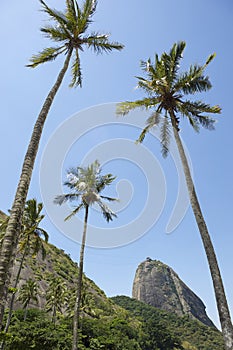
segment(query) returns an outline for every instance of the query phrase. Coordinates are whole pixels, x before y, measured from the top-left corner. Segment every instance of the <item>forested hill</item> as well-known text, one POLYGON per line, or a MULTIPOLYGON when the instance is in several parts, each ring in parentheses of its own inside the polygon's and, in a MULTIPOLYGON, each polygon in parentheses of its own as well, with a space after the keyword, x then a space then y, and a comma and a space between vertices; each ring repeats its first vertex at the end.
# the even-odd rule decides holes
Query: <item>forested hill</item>
MULTIPOLYGON (((121 297, 107 298, 104 292, 91 280, 85 276, 82 303, 82 320, 81 349, 128 350, 152 350, 159 349, 164 350, 181 349, 204 350, 223 350, 221 333, 215 329, 206 326, 197 321, 191 320, 188 316, 180 317, 172 313, 160 310, 125 296, 121 297)), ((17 309, 14 313, 9 332, 6 350, 34 349, 39 350, 69 350, 72 339, 72 324, 75 284, 77 280, 78 267, 64 251, 48 243, 46 247, 47 253, 44 260, 39 256, 28 256, 21 277, 19 285, 19 293, 23 285, 30 279, 36 282, 38 289, 37 302, 31 300, 26 320, 24 320, 25 310, 22 310, 23 302, 18 300, 16 304, 17 309)), ((19 255, 13 272, 15 276, 20 259, 19 255)))
POLYGON ((148 336, 148 344, 154 344, 155 347, 145 346, 145 350, 160 349, 174 349, 171 346, 171 342, 175 340, 179 342, 183 347, 179 347, 176 349, 207 350, 223 350, 224 347, 221 333, 213 327, 209 327, 198 321, 193 320, 188 316, 178 317, 176 314, 167 312, 154 307, 137 300, 124 296, 118 296, 111 298, 113 302, 129 311, 131 316, 136 317, 141 320, 143 329, 148 336))

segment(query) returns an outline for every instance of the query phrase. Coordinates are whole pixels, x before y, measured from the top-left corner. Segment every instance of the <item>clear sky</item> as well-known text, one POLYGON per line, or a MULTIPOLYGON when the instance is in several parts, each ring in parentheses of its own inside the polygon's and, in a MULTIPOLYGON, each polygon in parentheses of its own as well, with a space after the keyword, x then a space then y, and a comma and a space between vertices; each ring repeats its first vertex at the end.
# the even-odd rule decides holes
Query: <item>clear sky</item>
MULTIPOLYGON (((53 160, 61 157, 62 150, 59 141, 51 163, 41 170, 42 153, 48 151, 48 143, 53 140, 55 130, 63 130, 60 124, 77 115, 73 136, 63 134, 69 145, 58 176, 64 180, 66 168, 79 165, 85 156, 89 159, 98 154, 104 164, 103 171, 110 172, 118 176, 118 187, 112 187, 109 193, 121 197, 121 202, 115 207, 120 218, 108 226, 92 211, 90 221, 93 228, 102 227, 110 236, 116 227, 121 228, 133 221, 143 212, 157 220, 150 230, 146 230, 144 221, 135 226, 141 233, 128 232, 115 249, 97 249, 98 239, 86 251, 84 272, 109 296, 122 294, 131 296, 133 278, 138 264, 148 256, 170 265, 182 279, 203 301, 212 320, 219 325, 212 285, 205 255, 192 212, 189 208, 182 221, 172 233, 166 235, 166 227, 176 200, 179 176, 172 156, 165 160, 161 157, 159 142, 155 136, 149 136, 145 141, 145 149, 132 144, 141 129, 134 121, 134 115, 125 117, 121 121, 109 112, 109 123, 102 125, 105 116, 106 104, 127 100, 134 100, 143 96, 141 92, 134 89, 136 85, 135 76, 141 74, 139 62, 169 49, 177 41, 184 40, 187 44, 181 69, 193 63, 204 63, 209 54, 216 52, 216 57, 207 70, 213 85, 212 90, 201 97, 209 104, 218 104, 223 108, 214 132, 204 131, 196 135, 184 121, 181 125, 181 135, 187 148, 193 168, 194 177, 201 204, 216 250, 231 310, 233 309, 232 249, 233 245, 232 224, 233 173, 232 160, 233 139, 231 133, 233 128, 232 105, 233 5, 231 0, 162 1, 152 0, 141 1, 137 0, 100 0, 91 30, 98 30, 111 33, 111 39, 125 44, 124 51, 101 56, 97 56, 89 50, 81 54, 83 78, 83 88, 70 90, 69 85, 70 73, 66 78, 56 98, 46 123, 30 189, 29 198, 35 197, 41 202, 40 173, 43 192, 45 187, 44 182, 48 178, 48 192, 53 183, 53 160), (81 111, 91 108, 93 130, 85 134, 87 119, 81 111), (151 155, 151 160, 143 156, 144 151, 151 155), (111 141, 111 146, 103 147, 102 143, 111 141), (95 105, 102 105, 104 110, 99 110, 95 105)), ((25 67, 31 55, 50 45, 49 41, 42 36, 39 29, 46 19, 46 15, 41 12, 39 1, 21 1, 10 5, 6 1, 0 4, 2 14, 0 35, 2 52, 1 57, 1 125, 0 132, 1 154, 0 209, 6 212, 11 207, 24 155, 34 122, 46 95, 52 85, 63 62, 62 58, 33 70, 25 67)), ((50 235, 50 242, 63 249, 76 261, 79 256, 79 244, 68 238, 53 225, 49 208, 45 208, 48 213, 43 225, 50 235)), ((49 0, 48 4, 59 9, 64 9, 65 0, 49 0)), ((143 120, 143 113, 138 119, 143 120)))

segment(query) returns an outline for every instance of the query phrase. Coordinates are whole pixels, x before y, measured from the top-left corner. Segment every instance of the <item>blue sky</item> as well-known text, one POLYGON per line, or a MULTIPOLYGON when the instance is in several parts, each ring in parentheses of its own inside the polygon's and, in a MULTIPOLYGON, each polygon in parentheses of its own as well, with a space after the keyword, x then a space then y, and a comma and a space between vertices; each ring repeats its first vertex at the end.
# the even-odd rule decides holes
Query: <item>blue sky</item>
MULTIPOLYGON (((202 97, 209 104, 218 104, 223 108, 214 132, 203 131, 196 135, 187 124, 182 122, 181 134, 189 153, 194 171, 194 179, 202 207, 216 251, 222 273, 231 310, 233 309, 232 250, 233 242, 231 217, 232 219, 233 175, 232 158, 233 140, 231 134, 233 126, 231 96, 233 74, 231 57, 233 53, 232 28, 233 3, 229 0, 189 1, 185 0, 169 1, 145 0, 147 1, 100 0, 91 30, 98 30, 111 33, 111 39, 119 41, 125 45, 124 51, 101 56, 96 56, 91 50, 80 54, 83 76, 83 89, 68 89, 70 75, 69 72, 56 98, 46 123, 32 180, 29 196, 41 200, 40 185, 41 161, 43 153, 55 130, 65 121, 82 110, 98 105, 139 98, 143 96, 139 90, 135 90, 136 82, 135 76, 141 74, 139 62, 169 49, 176 41, 185 40, 187 44, 181 68, 186 69, 191 63, 203 63, 210 53, 216 52, 216 58, 208 67, 207 72, 213 85, 213 89, 202 97)), ((63 62, 62 58, 33 70, 25 67, 31 55, 50 45, 49 41, 40 34, 39 29, 47 18, 40 10, 39 1, 28 2, 23 0, 11 6, 5 2, 0 5, 2 16, 0 36, 2 46, 0 87, 1 93, 1 123, 0 134, 2 171, 0 184, 1 200, 0 209, 6 211, 11 207, 24 155, 34 122, 46 95, 52 85, 63 62)), ((191 209, 188 210, 180 225, 170 235, 164 232, 177 196, 178 186, 177 172, 171 156, 165 160, 161 157, 159 142, 150 135, 145 141, 145 145, 153 154, 164 174, 166 182, 166 195, 164 207, 155 225, 144 235, 133 243, 113 249, 88 248, 86 252, 85 273, 92 279, 110 296, 120 294, 131 295, 133 277, 138 264, 148 256, 162 261, 171 266, 194 292, 201 297, 207 307, 207 312, 214 322, 219 325, 214 296, 206 259, 191 209)), ((129 194, 135 200, 119 212, 119 218, 109 229, 133 219, 143 207, 142 203, 145 199, 146 179, 148 175, 131 161, 114 158, 104 166, 104 171, 116 174, 119 180, 127 179, 129 194)), ((107 127, 74 143, 68 153, 61 171, 63 178, 67 167, 78 165, 87 152, 94 147, 93 140, 98 144, 109 139, 136 139, 140 130, 134 127, 117 125, 115 129, 111 127, 107 127)), ((76 260, 78 259, 79 245, 57 230, 47 215, 43 225, 50 233, 50 242, 62 248, 76 260)), ((49 6, 64 9, 64 1, 49 0, 49 6)), ((113 187, 109 192, 114 195, 125 194, 113 187)), ((96 214, 93 211, 90 224, 95 225, 96 214)), ((155 182, 148 185, 157 187, 158 183, 155 175, 155 182)), ((51 170, 48 166, 48 178, 51 182, 51 170)), ((102 219, 98 221, 98 225, 106 226, 102 219)), ((128 123, 134 122, 127 115, 128 123)), ((149 210, 154 215, 153 205, 149 210)), ((139 151, 135 145, 135 155, 139 151)), ((81 113, 80 126, 83 122, 81 113)))

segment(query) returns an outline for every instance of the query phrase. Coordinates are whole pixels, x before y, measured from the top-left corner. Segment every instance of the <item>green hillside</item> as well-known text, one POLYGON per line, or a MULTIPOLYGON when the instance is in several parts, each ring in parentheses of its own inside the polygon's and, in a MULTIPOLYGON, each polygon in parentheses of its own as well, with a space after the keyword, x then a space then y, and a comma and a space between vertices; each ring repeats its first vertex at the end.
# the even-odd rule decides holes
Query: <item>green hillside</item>
POLYGON ((175 314, 163 311, 139 301, 125 296, 117 296, 117 297, 110 298, 118 305, 130 312, 131 316, 135 316, 142 321, 144 331, 148 337, 146 344, 141 348, 145 350, 160 349, 172 349, 168 344, 166 347, 166 338, 167 334, 171 335, 173 338, 177 339, 181 342, 184 349, 203 350, 219 350, 224 349, 221 333, 214 328, 203 325, 201 322, 189 319, 188 316, 178 317, 175 314), (154 343, 159 347, 152 347, 154 343))
MULTIPOLYGON (((91 280, 84 276, 84 282, 80 342, 80 349, 127 350, 167 350, 171 349, 218 350, 224 349, 220 332, 195 321, 160 310, 125 296, 111 298, 107 298, 104 292, 91 280)), ((27 314, 26 320, 24 320, 25 312, 22 308, 22 304, 18 299, 7 338, 5 350, 25 350, 29 349, 40 350, 70 350, 72 339, 72 314, 74 299, 74 289, 78 271, 78 267, 64 251, 48 243, 46 246, 47 254, 44 261, 40 255, 36 257, 28 256, 22 272, 19 288, 29 279, 35 280, 38 286, 38 302, 31 302, 27 314), (60 286, 64 286, 64 299, 61 299, 61 308, 57 307, 55 320, 48 306, 46 301, 51 290, 51 284, 52 280, 58 280, 60 286)), ((13 276, 15 276, 20 258, 18 255, 13 276)))

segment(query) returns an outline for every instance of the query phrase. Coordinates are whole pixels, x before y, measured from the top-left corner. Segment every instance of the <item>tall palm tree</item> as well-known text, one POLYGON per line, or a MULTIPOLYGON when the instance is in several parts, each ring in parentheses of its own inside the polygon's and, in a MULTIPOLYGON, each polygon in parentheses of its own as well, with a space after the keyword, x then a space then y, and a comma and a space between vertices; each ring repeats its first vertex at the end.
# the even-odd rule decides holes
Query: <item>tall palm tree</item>
POLYGON ((24 311, 25 309, 24 316, 24 321, 25 321, 27 317, 27 313, 28 307, 30 303, 32 300, 37 303, 38 303, 38 285, 35 280, 29 279, 23 284, 19 291, 19 295, 18 300, 22 302, 23 306, 24 311))
POLYGON ((42 27, 41 32, 47 37, 59 45, 46 48, 37 55, 32 56, 31 62, 28 66, 33 68, 43 63, 55 60, 61 54, 65 54, 65 61, 55 83, 51 89, 43 105, 35 124, 24 160, 20 178, 16 192, 6 233, 1 247, 0 258, 0 328, 1 328, 8 286, 7 277, 12 259, 18 240, 18 231, 22 217, 35 160, 44 125, 46 119, 53 101, 68 68, 70 62, 73 56, 72 69, 72 79, 70 87, 82 86, 82 79, 80 61, 80 53, 85 47, 93 49, 95 53, 111 52, 113 50, 119 50, 123 49, 123 45, 108 40, 108 35, 96 32, 87 35, 87 30, 92 21, 92 18, 96 10, 97 0, 85 0, 82 6, 79 6, 76 0, 66 0, 66 8, 64 12, 59 11, 52 9, 42 0, 40 0, 43 10, 55 24, 42 27))
POLYGON ((53 276, 49 281, 49 285, 46 294, 46 310, 52 312, 52 321, 55 325, 57 316, 57 311, 61 312, 61 314, 63 310, 66 305, 68 295, 68 291, 66 283, 60 278, 56 276, 53 276))
POLYGON ((70 219, 83 208, 85 213, 84 218, 84 223, 81 247, 80 250, 79 267, 79 271, 77 283, 76 296, 74 311, 73 326, 73 339, 72 350, 78 350, 78 334, 80 317, 80 313, 82 293, 82 282, 83 272, 84 254, 86 239, 88 218, 89 212, 89 207, 96 203, 99 206, 103 215, 107 222, 111 221, 116 215, 106 204, 103 200, 113 201, 117 200, 115 198, 104 196, 100 194, 103 190, 113 182, 115 178, 111 174, 101 175, 101 170, 99 162, 97 161, 85 168, 78 167, 69 170, 67 176, 67 181, 63 184, 68 187, 70 191, 66 194, 60 195, 55 198, 54 203, 60 205, 68 201, 72 202, 77 201, 75 208, 65 220, 70 219))
MULTIPOLYGON (((18 284, 21 273, 26 256, 30 253, 35 258, 40 251, 42 255, 42 259, 44 259, 46 255, 46 250, 44 244, 48 242, 48 234, 43 228, 39 227, 40 223, 44 218, 44 215, 40 215, 43 208, 43 203, 37 203, 36 199, 32 199, 27 201, 25 207, 22 221, 21 230, 19 238, 19 245, 20 261, 13 288, 12 294, 10 299, 8 315, 7 320, 5 327, 4 332, 7 333, 10 325, 12 314, 13 307, 18 284), (41 238, 43 235, 44 239, 41 238)), ((0 349, 4 349, 4 343, 0 344, 0 349)), ((5 220, 8 221, 9 217, 5 220)), ((4 226, 4 222, 2 225, 4 226)))
POLYGON ((172 130, 176 142, 182 163, 188 189, 191 204, 207 257, 210 270, 213 282, 219 315, 226 349, 233 349, 233 329, 220 271, 212 242, 199 203, 187 160, 179 133, 180 117, 186 117, 195 131, 199 131, 200 126, 210 130, 214 129, 214 121, 209 114, 221 113, 221 109, 218 105, 212 106, 201 101, 197 100, 191 100, 190 96, 196 93, 207 91, 212 87, 209 78, 203 74, 207 65, 211 62, 215 55, 210 55, 204 65, 191 65, 188 71, 179 74, 179 65, 186 45, 184 41, 174 44, 169 53, 164 52, 160 58, 156 54, 154 64, 150 59, 140 62, 146 77, 137 77, 138 81, 138 87, 142 89, 146 94, 145 98, 131 102, 124 102, 119 104, 117 110, 117 114, 124 115, 136 108, 144 108, 152 111, 151 116, 147 119, 146 124, 137 141, 142 142, 146 134, 154 127, 159 127, 161 131, 161 136, 162 152, 165 157, 168 153, 170 136, 172 130))

